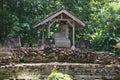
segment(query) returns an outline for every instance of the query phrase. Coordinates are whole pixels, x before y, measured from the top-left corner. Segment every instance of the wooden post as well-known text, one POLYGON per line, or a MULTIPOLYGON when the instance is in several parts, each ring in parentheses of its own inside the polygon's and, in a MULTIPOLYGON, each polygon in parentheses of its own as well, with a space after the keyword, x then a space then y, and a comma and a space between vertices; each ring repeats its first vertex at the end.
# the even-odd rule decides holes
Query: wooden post
POLYGON ((61 19, 63 19, 63 14, 61 14, 61 19))
POLYGON ((42 46, 44 43, 44 26, 42 29, 42 46))
POLYGON ((75 48, 75 22, 73 20, 73 27, 72 25, 73 31, 72 30, 73 34, 72 37, 73 35, 72 42, 73 40, 72 44, 72 47, 70 48, 74 50, 75 48))
POLYGON ((42 31, 42 40, 41 49, 43 50, 45 45, 44 40, 45 40, 44 37, 44 27, 46 26, 43 26, 42 31))
POLYGON ((19 35, 18 39, 19 37, 19 47, 21 47, 21 40, 19 35))
POLYGON ((48 30, 48 38, 50 38, 50 26, 51 26, 49 21, 48 30))

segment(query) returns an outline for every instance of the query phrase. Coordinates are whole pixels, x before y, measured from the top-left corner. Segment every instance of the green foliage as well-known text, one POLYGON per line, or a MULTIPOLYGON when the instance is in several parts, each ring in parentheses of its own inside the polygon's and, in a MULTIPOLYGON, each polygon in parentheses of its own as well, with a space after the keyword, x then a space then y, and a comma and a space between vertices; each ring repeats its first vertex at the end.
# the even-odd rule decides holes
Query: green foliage
POLYGON ((120 41, 120 34, 118 30, 120 30, 119 25, 120 19, 118 19, 120 15, 119 12, 120 12, 120 8, 119 3, 118 3, 112 2, 114 3, 110 3, 106 6, 105 6, 102 8, 100 13, 97 13, 99 14, 95 16, 98 17, 94 19, 96 20, 95 23, 97 23, 97 27, 95 27, 94 33, 91 34, 90 38, 92 38, 92 43, 93 47, 95 50, 110 51, 116 53, 118 53, 116 47, 115 48, 116 43, 120 41))
POLYGON ((114 77, 114 80, 120 80, 120 75, 118 75, 114 77))
POLYGON ((0 75, 0 80, 4 80, 10 77, 5 75, 0 75))
POLYGON ((64 74, 59 72, 57 72, 56 68, 54 68, 49 76, 48 75, 49 80, 72 80, 68 74, 64 74))

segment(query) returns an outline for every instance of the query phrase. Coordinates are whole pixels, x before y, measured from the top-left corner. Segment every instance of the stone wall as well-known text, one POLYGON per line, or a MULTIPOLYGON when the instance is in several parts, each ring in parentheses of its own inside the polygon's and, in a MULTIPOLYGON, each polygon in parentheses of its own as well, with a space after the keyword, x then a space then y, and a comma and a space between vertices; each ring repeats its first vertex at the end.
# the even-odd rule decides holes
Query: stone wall
POLYGON ((120 75, 120 65, 107 65, 91 64, 87 64, 71 63, 36 63, 36 64, 35 63, 31 64, 19 64, 12 66, 5 66, 0 68, 0 77, 3 73, 3 75, 9 75, 9 77, 11 76, 15 76, 18 72, 23 71, 21 72, 28 70, 26 71, 39 72, 41 76, 40 79, 41 80, 47 80, 48 75, 51 73, 52 69, 56 66, 57 70, 60 72, 66 73, 70 75, 73 79, 74 80, 93 80, 97 78, 97 79, 106 78, 112 78, 117 75, 120 75))

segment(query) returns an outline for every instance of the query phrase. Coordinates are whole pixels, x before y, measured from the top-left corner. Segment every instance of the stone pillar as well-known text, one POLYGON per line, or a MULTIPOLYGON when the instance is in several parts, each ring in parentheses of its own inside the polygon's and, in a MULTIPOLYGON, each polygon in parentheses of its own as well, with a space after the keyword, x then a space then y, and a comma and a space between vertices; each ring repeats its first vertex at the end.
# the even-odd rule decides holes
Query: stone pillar
POLYGON ((61 33, 65 34, 64 35, 63 34, 64 38, 68 39, 69 35, 69 30, 68 25, 61 25, 61 33))
POLYGON ((69 36, 69 30, 68 25, 64 26, 66 27, 66 37, 68 40, 69 36))

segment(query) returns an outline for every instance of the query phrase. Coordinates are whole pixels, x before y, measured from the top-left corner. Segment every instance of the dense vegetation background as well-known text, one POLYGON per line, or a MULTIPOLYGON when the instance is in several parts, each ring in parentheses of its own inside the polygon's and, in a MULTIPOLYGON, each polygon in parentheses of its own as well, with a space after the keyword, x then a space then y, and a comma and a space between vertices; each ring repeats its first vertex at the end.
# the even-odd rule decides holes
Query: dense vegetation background
MULTIPOLYGON (((0 3, 0 43, 2 43, 7 39, 10 37, 15 36, 20 36, 21 38, 22 44, 27 43, 29 43, 33 45, 34 46, 37 42, 40 37, 41 39, 41 33, 42 29, 41 27, 35 28, 33 28, 33 24, 35 23, 46 16, 47 15, 58 9, 63 5, 67 8, 66 9, 73 13, 76 16, 82 20, 87 25, 83 28, 76 28, 76 40, 78 40, 81 38, 85 38, 90 39, 92 45, 92 49, 100 51, 109 51, 119 54, 117 49, 116 47, 116 43, 120 41, 120 1, 118 0, 1 0, 0 3)), ((47 31, 45 28, 45 32, 47 31)), ((47 34, 44 35, 47 36, 47 34)))

